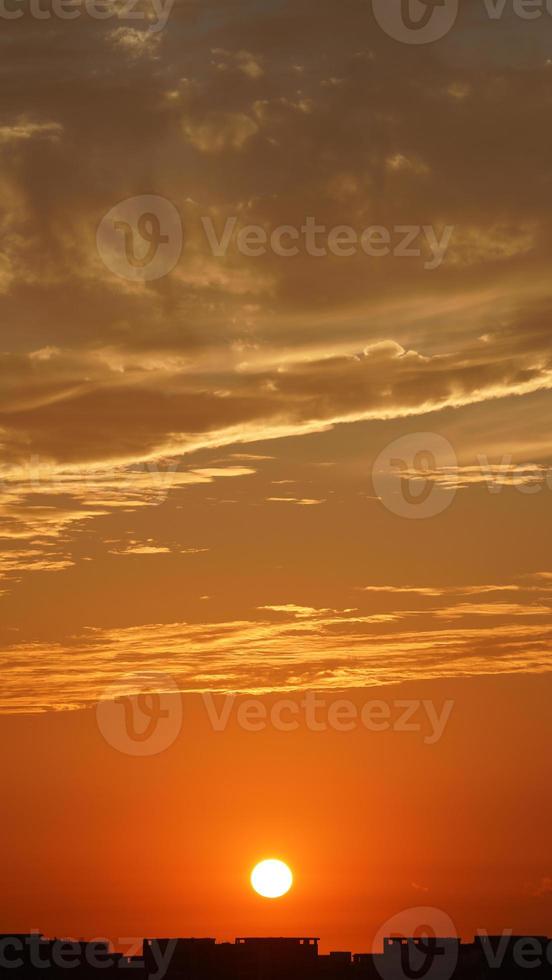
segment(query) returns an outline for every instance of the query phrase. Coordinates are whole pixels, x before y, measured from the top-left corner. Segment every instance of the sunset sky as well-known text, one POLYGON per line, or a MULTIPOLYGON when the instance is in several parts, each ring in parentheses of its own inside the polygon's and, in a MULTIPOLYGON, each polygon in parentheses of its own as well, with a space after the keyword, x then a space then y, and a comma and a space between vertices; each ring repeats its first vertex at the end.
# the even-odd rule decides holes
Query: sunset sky
POLYGON ((106 0, 106 17, 59 18, 45 0, 40 10, 14 0, 0 26, 0 622, 3 881, 0 930, 123 939, 156 935, 316 935, 324 948, 367 950, 383 921, 406 907, 431 906, 445 911, 466 939, 477 930, 552 931, 551 781, 547 769, 551 736, 552 278, 552 16, 522 20, 507 2, 502 17, 489 17, 483 0, 466 0, 450 33, 430 44, 407 44, 386 34, 366 0, 175 0, 163 28, 152 0, 140 0, 131 21, 118 0, 106 0), (174 207, 184 235, 166 273, 148 281, 121 275, 129 250, 114 263, 103 231, 132 212, 120 203, 155 197, 174 207), (382 701, 396 720, 399 701, 422 701, 451 714, 439 738, 420 708, 421 731, 311 730, 300 705, 306 691, 331 704, 382 701), (169 745, 130 755, 114 731, 114 697, 153 691, 180 723, 169 745), (298 254, 244 254, 233 236, 225 255, 214 254, 205 229, 284 228, 298 254), (290 894, 274 903, 253 894, 248 878, 255 861, 275 856, 288 862, 296 878, 290 894), (249 731, 237 721, 237 708, 254 696, 270 711, 282 697, 298 706, 296 729, 249 731), (378 227, 382 254, 327 248, 329 231, 378 227), (300 231, 309 219, 326 228, 324 255, 309 254, 300 231), (226 694, 238 695, 225 731, 215 731, 207 706, 223 710, 226 694), (408 228, 419 229, 412 255, 402 254, 408 228))

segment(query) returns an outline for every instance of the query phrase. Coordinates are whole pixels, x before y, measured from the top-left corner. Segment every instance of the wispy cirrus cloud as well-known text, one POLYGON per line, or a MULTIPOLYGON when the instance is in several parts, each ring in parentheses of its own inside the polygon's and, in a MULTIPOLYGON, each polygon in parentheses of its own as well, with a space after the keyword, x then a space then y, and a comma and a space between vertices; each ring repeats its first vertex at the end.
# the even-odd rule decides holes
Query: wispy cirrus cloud
MULTIPOLYGON (((106 598, 86 605, 89 618, 74 635, 6 648, 6 703, 33 710, 93 703, 102 685, 123 667, 133 671, 138 656, 155 668, 174 668, 183 690, 195 684, 239 690, 387 682, 410 677, 475 675, 500 670, 547 670, 548 578, 512 579, 504 585, 442 585, 443 560, 436 544, 427 583, 417 587, 403 568, 416 550, 412 530, 402 527, 392 568, 382 547, 383 572, 370 568, 371 553, 361 532, 352 544, 336 500, 346 501, 347 477, 359 471, 368 503, 371 448, 391 424, 427 429, 451 425, 462 451, 458 471, 425 474, 464 492, 470 505, 480 487, 534 489, 547 479, 547 420, 552 387, 550 267, 552 260, 546 39, 533 33, 531 43, 500 46, 495 60, 486 64, 459 33, 460 58, 410 50, 412 87, 403 86, 404 52, 376 32, 365 0, 351 0, 345 17, 336 3, 283 0, 271 4, 175 5, 162 35, 127 25, 115 3, 111 21, 56 21, 44 62, 44 25, 31 18, 7 24, 2 68, 6 99, 0 125, 0 564, 3 588, 20 590, 23 610, 33 570, 64 572, 47 580, 73 584, 76 540, 85 528, 98 553, 121 574, 123 565, 147 583, 150 569, 194 556, 154 517, 170 493, 230 481, 233 488, 260 463, 274 464, 270 483, 256 485, 237 520, 268 552, 257 557, 270 588, 255 599, 254 609, 225 607, 213 599, 212 619, 190 625, 176 602, 160 624, 106 630, 106 598), (230 246, 224 257, 208 249, 201 217, 211 219, 219 237, 228 217, 270 231, 283 224, 300 228, 310 214, 325 228, 381 226, 389 231, 408 222, 440 232, 453 227, 450 246, 440 268, 426 274, 421 260, 393 256, 247 256, 230 246), (172 274, 150 284, 129 282, 114 274, 101 262, 95 235, 102 218, 120 201, 142 194, 159 194, 174 204, 185 228, 183 253, 172 274), (308 435, 328 439, 333 469, 291 481, 287 464, 269 458, 277 440, 297 459, 312 442, 308 435), (298 583, 271 593, 281 565, 294 570, 299 525, 317 521, 328 552, 317 551, 298 583), (373 583, 367 590, 321 598, 303 585, 320 579, 321 562, 335 563, 338 578, 373 583), (479 466, 477 455, 492 418, 499 461, 479 466), (272 526, 295 537, 288 549, 269 536, 272 526), (514 470, 500 458, 514 447, 523 467, 514 470), (59 86, 71 52, 71 85, 59 86), (362 443, 363 460, 354 457, 353 432, 362 443), (213 451, 216 459, 193 460, 197 450, 213 451), (342 455, 332 440, 339 425, 342 455)), ((196 541, 219 545, 227 530, 208 498, 196 541)), ((257 560, 235 535, 220 559, 226 582, 229 568, 257 560)), ((357 515, 375 545, 380 526, 372 510, 357 515)), ((140 611, 143 623, 158 624, 151 594, 140 611)), ((217 567, 198 589, 204 596, 217 594, 217 567)), ((98 596, 104 565, 94 565, 98 596)), ((9 628, 22 622, 15 602, 9 628)), ((514 572, 527 568, 522 548, 514 572)))
MULTIPOLYGON (((518 673, 542 673, 552 671, 550 606, 534 605, 530 594, 525 603, 468 603, 416 609, 362 612, 358 609, 330 610, 290 603, 266 606, 240 621, 185 623, 163 623, 114 629, 89 628, 58 643, 11 644, 0 657, 4 680, 0 710, 7 712, 73 709, 93 705, 111 684, 124 678, 138 693, 140 672, 162 679, 169 673, 181 692, 271 693, 312 688, 327 692, 400 683, 408 681, 518 673), (480 619, 495 620, 482 625, 480 619)), ((425 599, 435 599, 426 589, 419 591, 425 599)))
MULTIPOLYGON (((59 466, 36 458, 26 466, 15 466, 5 469, 0 487, 0 579, 15 584, 24 572, 59 571, 74 565, 71 543, 88 522, 117 513, 131 514, 142 509, 162 505, 170 492, 196 486, 213 484, 219 478, 229 479, 253 475, 255 470, 248 466, 215 467, 202 470, 183 469, 181 457, 171 459, 165 457, 142 464, 128 465, 122 462, 101 466, 87 464, 59 466)), ((127 542, 110 553, 142 555, 165 552, 166 548, 151 540, 144 542, 127 542)))

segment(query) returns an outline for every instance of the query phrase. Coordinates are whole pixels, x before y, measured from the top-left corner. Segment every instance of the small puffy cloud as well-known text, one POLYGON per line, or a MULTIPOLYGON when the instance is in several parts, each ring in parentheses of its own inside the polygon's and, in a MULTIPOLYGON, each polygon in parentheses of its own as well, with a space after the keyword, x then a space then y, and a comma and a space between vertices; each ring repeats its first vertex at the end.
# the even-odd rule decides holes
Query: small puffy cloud
POLYGON ((130 59, 135 60, 143 58, 153 58, 157 56, 162 38, 161 34, 152 32, 146 29, 139 29, 121 26, 108 33, 107 40, 113 47, 125 53, 130 59))
POLYGON ((252 118, 244 113, 209 113, 201 120, 197 121, 189 119, 183 122, 183 131, 188 141, 203 153, 212 154, 217 154, 227 150, 240 151, 250 139, 258 132, 258 126, 252 118))
POLYGON ((251 80, 256 80, 262 78, 264 74, 263 59, 246 50, 240 50, 236 52, 231 52, 222 48, 217 48, 212 50, 213 58, 213 63, 217 70, 224 72, 232 68, 237 70, 251 80))

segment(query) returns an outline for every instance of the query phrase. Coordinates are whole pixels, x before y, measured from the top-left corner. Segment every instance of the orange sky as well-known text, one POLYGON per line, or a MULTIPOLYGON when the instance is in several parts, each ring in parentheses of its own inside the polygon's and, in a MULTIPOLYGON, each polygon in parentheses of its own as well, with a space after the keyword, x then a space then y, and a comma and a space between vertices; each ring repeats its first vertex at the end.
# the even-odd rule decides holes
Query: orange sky
POLYGON ((328 947, 366 950, 384 920, 411 905, 442 908, 466 938, 479 929, 549 932, 552 897, 549 778, 551 601, 550 512, 552 497, 550 308, 550 19, 488 18, 479 0, 466 0, 454 29, 433 44, 415 46, 387 36, 365 0, 250 0, 233 3, 175 1, 163 30, 151 29, 156 5, 140 0, 141 21, 129 22, 115 3, 104 20, 23 17, 3 22, 0 139, 0 620, 3 877, 0 929, 86 936, 201 935, 314 934, 328 947), (309 254, 299 231, 310 218, 329 229, 382 229, 390 254, 309 254), (350 731, 313 731, 299 704, 309 691, 324 699, 323 717, 344 699, 353 713, 371 701, 383 702, 391 730, 372 732, 356 716, 350 731), (268 235, 283 225, 300 254, 244 254, 233 238, 224 256, 212 253, 204 222, 220 237, 227 221, 268 235), (167 717, 141 755, 129 754, 124 707, 113 698, 153 692, 167 717), (253 895, 247 879, 253 863, 269 855, 289 861, 297 879, 289 896, 272 904, 253 895), (283 697, 295 730, 246 731, 234 712, 252 696, 269 712, 283 697), (132 222, 151 208, 167 241, 155 247, 160 274, 127 259, 140 237, 132 222), (225 731, 213 731, 203 696, 238 695, 225 731), (420 731, 403 731, 397 702, 417 702, 420 731), (419 229, 417 257, 399 254, 405 227, 419 229), (132 228, 131 252, 123 250, 122 227, 132 228), (435 268, 434 242, 447 242, 435 268), (449 703, 442 731, 432 725, 449 703))

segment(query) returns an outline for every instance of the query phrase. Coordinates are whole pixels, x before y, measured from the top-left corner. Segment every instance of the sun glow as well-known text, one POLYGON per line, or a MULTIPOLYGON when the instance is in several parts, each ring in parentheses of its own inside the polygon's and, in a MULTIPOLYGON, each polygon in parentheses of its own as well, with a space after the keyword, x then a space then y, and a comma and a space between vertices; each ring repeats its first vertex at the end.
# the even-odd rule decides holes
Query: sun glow
POLYGON ((293 875, 289 867, 282 861, 275 859, 268 859, 257 864, 253 870, 250 878, 253 889, 262 897, 273 899, 281 897, 289 891, 293 883, 293 875))

